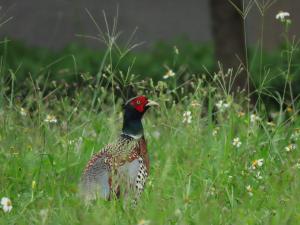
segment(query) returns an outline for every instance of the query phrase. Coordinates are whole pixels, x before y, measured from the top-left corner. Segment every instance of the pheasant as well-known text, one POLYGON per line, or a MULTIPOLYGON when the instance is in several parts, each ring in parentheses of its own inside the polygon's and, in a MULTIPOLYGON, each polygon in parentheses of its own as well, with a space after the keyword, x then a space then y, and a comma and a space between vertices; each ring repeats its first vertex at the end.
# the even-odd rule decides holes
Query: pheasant
POLYGON ((129 192, 133 195, 135 203, 140 196, 144 188, 147 176, 149 175, 149 159, 141 120, 145 112, 152 106, 159 106, 156 102, 149 100, 144 96, 139 96, 129 100, 125 103, 123 125, 122 132, 116 141, 107 145, 90 159, 85 168, 81 180, 81 193, 85 200, 88 201, 95 199, 98 197, 108 200, 115 196, 119 197, 121 193, 129 194, 129 192))

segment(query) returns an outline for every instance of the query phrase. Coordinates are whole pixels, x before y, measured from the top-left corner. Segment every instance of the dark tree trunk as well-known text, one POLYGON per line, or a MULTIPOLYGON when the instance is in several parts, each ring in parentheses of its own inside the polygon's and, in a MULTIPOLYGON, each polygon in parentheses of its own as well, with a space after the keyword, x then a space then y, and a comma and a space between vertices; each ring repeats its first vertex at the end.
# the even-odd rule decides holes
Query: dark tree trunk
MULTIPOLYGON (((244 33, 243 20, 241 16, 235 7, 227 0, 210 0, 210 4, 212 24, 212 32, 214 41, 215 51, 215 57, 223 66, 225 72, 227 69, 232 68, 235 70, 242 64, 246 65, 244 37, 244 33)), ((246 70, 243 71, 236 79, 232 91, 235 92, 240 88, 245 88, 246 90, 248 80, 246 70)), ((241 9, 242 0, 232 0, 232 3, 241 9)))

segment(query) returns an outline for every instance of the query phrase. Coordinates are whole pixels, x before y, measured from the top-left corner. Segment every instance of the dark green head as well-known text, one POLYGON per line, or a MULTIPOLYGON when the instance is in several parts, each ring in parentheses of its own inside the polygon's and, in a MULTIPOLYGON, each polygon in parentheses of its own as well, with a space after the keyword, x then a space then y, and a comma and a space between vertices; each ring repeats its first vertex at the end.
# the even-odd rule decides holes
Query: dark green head
POLYGON ((147 97, 143 96, 138 96, 136 97, 131 99, 127 101, 124 107, 124 117, 122 133, 127 135, 138 138, 142 136, 143 136, 143 127, 141 121, 142 118, 145 112, 152 106, 158 106, 158 103, 155 102, 147 99, 147 97))

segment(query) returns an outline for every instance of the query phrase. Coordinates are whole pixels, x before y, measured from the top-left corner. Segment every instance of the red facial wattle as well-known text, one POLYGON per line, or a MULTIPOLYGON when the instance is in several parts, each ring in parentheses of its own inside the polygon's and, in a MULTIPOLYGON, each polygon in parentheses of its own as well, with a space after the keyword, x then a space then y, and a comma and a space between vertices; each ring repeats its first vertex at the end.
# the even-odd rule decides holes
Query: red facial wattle
POLYGON ((138 111, 141 112, 145 111, 144 110, 144 105, 140 105, 142 104, 138 105, 134 108, 138 111))
POLYGON ((137 111, 141 112, 141 113, 145 111, 145 107, 148 102, 147 98, 145 96, 142 96, 138 97, 132 100, 130 103, 137 111))

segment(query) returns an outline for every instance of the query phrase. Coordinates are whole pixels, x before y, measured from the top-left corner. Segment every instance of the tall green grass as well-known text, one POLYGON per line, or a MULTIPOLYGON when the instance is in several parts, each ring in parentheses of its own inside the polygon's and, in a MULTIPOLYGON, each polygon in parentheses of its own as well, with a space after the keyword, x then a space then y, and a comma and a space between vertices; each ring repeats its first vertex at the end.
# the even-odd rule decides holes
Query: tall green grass
MULTIPOLYGON (((300 165, 299 140, 300 136, 297 100, 296 96, 286 94, 292 87, 290 78, 292 62, 283 71, 286 90, 284 94, 271 92, 264 85, 256 90, 260 95, 266 94, 279 103, 278 111, 271 111, 262 103, 257 107, 249 105, 248 93, 240 92, 233 94, 229 91, 225 81, 229 75, 233 80, 237 71, 222 71, 200 75, 182 74, 179 69, 171 64, 165 70, 174 70, 176 76, 156 82, 151 79, 139 80, 132 73, 131 66, 126 73, 121 73, 118 61, 126 58, 126 50, 120 50, 114 41, 116 33, 111 33, 108 27, 103 37, 109 45, 106 54, 97 65, 97 73, 92 80, 88 73, 82 75, 87 85, 74 91, 72 96, 63 91, 65 84, 51 82, 46 73, 38 80, 33 79, 30 73, 27 85, 28 92, 20 97, 15 87, 19 66, 9 71, 5 63, 5 53, 1 59, 0 158, 0 197, 9 197, 12 201, 13 210, 9 213, 0 212, 0 224, 209 224, 297 224, 300 218, 299 210, 299 175, 300 165), (92 155, 118 136, 122 122, 122 102, 132 94, 144 94, 160 103, 160 109, 151 109, 143 120, 151 163, 150 174, 145 190, 136 208, 124 207, 123 199, 106 202, 100 199, 87 206, 78 195, 78 183, 84 166, 92 155), (185 123, 183 113, 191 111, 191 123, 185 123), (112 56, 114 51, 119 51, 117 59, 112 56), (184 76, 184 82, 179 82, 178 76, 184 76), (47 90, 48 85, 52 85, 51 91, 47 90)), ((80 60, 71 55, 72 69, 77 72, 80 60)), ((295 45, 289 45, 285 52, 291 53, 290 47, 295 45)), ((262 72, 263 79, 270 74, 262 72)))
MULTIPOLYGON (((122 199, 106 202, 99 199, 87 207, 78 196, 78 183, 83 169, 89 158, 103 146, 117 137, 121 123, 121 106, 117 104, 113 108, 113 102, 102 103, 100 113, 90 112, 80 97, 73 102, 83 102, 74 107, 67 98, 54 100, 49 106, 42 102, 37 110, 28 112, 22 116, 19 107, 2 107, 0 115, 0 157, 1 161, 0 180, 1 188, 0 195, 12 198, 13 210, 9 213, 1 213, 0 224, 137 224, 143 220, 149 221, 153 224, 282 224, 290 223, 295 225, 299 219, 299 153, 298 148, 289 152, 285 149, 290 143, 299 144, 298 140, 290 137, 300 134, 297 129, 300 121, 296 119, 293 123, 280 123, 276 125, 278 118, 271 125, 263 115, 254 122, 249 121, 249 116, 239 102, 231 103, 230 107, 215 113, 216 120, 212 120, 208 108, 204 107, 203 90, 207 91, 209 96, 219 96, 213 91, 200 86, 192 95, 176 104, 169 104, 172 99, 164 101, 164 97, 171 98, 168 94, 157 96, 153 93, 149 93, 149 97, 158 100, 162 107, 158 110, 154 109, 148 112, 144 120, 145 130, 151 162, 151 170, 146 189, 136 209, 123 208, 122 199), (183 112, 188 110, 192 112, 192 123, 188 124, 183 123, 183 112), (47 115, 53 115, 58 119, 57 123, 44 122, 47 115), (263 166, 253 169, 252 164, 259 159, 263 159, 263 166), (232 144, 235 137, 240 137, 241 145, 238 149, 232 144), (250 184, 252 191, 246 190, 250 184), (34 180, 36 185, 31 186, 34 180)), ((209 97, 209 105, 215 105, 223 95, 219 97, 209 97)), ((284 116, 288 116, 288 112, 284 112, 284 116)))

